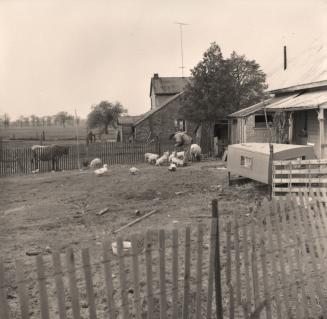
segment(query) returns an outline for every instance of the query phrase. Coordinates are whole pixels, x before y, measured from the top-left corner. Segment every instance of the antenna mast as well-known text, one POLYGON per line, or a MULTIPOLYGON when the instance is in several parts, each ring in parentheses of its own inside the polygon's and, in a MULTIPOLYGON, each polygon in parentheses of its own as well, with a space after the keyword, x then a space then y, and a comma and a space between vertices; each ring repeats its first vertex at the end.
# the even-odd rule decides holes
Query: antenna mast
POLYGON ((182 77, 184 77, 184 70, 185 66, 184 68, 183 53, 183 42, 182 31, 182 27, 188 25, 188 24, 181 22, 175 22, 175 24, 178 24, 180 28, 180 36, 181 50, 181 54, 182 64, 180 68, 181 68, 182 72, 182 77))

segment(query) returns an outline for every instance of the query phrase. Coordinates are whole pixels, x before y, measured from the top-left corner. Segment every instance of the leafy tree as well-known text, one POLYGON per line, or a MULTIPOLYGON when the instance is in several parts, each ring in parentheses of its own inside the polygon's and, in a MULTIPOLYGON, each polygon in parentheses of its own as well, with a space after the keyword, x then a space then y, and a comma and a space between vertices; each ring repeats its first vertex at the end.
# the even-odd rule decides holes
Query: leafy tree
POLYGON ((60 112, 55 115, 56 121, 58 123, 64 127, 65 127, 66 123, 71 120, 73 120, 73 116, 67 113, 67 112, 62 111, 60 112))
POLYGON ((105 134, 108 134, 108 130, 109 124, 116 128, 118 118, 122 115, 127 113, 127 110, 123 108, 123 106, 118 102, 112 103, 108 101, 102 101, 98 104, 92 106, 92 111, 88 114, 87 121, 88 127, 92 129, 93 128, 99 127, 104 129, 105 134))
MULTIPOLYGON (((181 106, 179 111, 182 117, 190 121, 197 123, 197 127, 201 126, 201 145, 203 145, 203 141, 210 141, 212 134, 215 120, 222 118, 239 109, 248 106, 261 100, 266 87, 265 82, 265 74, 260 70, 260 66, 254 61, 247 61, 244 56, 238 56, 234 51, 228 59, 224 59, 220 48, 216 43, 212 43, 208 49, 203 55, 203 59, 191 70, 191 80, 184 90, 181 106)), ((207 145, 210 151, 211 145, 207 145)))
POLYGON ((3 116, 3 119, 4 127, 9 127, 10 123, 10 119, 9 115, 5 113, 3 116))
POLYGON ((254 104, 258 102, 264 98, 264 91, 268 88, 265 82, 266 78, 265 73, 260 69, 260 65, 254 60, 247 60, 244 55, 239 55, 234 51, 231 55, 229 59, 226 60, 228 69, 228 72, 231 77, 232 84, 231 86, 232 90, 230 91, 231 97, 231 106, 230 113, 249 106, 254 104))

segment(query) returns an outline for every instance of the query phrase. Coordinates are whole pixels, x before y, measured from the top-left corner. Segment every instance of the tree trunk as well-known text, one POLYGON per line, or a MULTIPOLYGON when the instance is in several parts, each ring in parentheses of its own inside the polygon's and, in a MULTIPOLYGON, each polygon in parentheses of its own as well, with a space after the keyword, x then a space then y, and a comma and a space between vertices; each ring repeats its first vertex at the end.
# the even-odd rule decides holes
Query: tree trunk
POLYGON ((213 121, 203 121, 201 124, 201 137, 200 144, 202 151, 203 154, 208 154, 209 156, 212 154, 212 150, 213 130, 213 121))

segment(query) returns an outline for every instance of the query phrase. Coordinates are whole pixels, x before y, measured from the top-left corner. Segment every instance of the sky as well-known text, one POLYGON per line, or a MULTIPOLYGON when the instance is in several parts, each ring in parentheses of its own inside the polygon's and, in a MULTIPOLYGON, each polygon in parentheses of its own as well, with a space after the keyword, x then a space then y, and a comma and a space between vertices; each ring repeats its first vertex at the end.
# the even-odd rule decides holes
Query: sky
POLYGON ((326 36, 327 24, 327 0, 160 0, 0 0, 0 115, 8 113, 12 119, 22 115, 52 115, 60 111, 66 111, 73 114, 75 109, 78 115, 85 118, 90 111, 92 105, 104 100, 121 102, 130 115, 137 115, 150 110, 149 88, 151 78, 155 72, 162 76, 181 76, 181 51, 179 26, 175 22, 188 23, 183 28, 184 76, 190 76, 190 71, 202 58, 203 54, 212 42, 218 42, 225 57, 234 51, 258 62, 266 73, 270 73, 283 65, 283 46, 287 45, 289 57, 299 55, 314 39, 319 40, 326 36))

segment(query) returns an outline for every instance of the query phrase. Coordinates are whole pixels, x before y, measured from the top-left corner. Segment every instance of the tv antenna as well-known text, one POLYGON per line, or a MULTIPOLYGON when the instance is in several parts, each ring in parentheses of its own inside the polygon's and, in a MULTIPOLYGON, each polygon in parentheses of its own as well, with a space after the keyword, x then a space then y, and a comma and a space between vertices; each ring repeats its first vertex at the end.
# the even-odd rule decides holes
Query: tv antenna
POLYGON ((174 23, 179 25, 180 29, 180 36, 181 50, 181 54, 182 64, 180 68, 181 68, 182 72, 182 77, 184 77, 184 70, 185 66, 184 68, 183 55, 183 42, 182 31, 182 27, 188 25, 187 23, 179 22, 174 22, 174 23))

